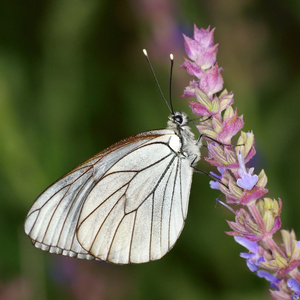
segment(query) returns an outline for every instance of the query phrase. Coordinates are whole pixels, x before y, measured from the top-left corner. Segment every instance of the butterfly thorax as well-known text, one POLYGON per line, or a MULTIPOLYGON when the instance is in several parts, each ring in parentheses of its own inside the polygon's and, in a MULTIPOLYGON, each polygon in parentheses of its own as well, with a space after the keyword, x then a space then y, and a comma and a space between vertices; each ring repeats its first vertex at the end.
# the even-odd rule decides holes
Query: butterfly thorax
POLYGON ((185 156, 194 165, 199 161, 200 157, 200 153, 201 141, 196 141, 193 133, 188 125, 189 117, 183 112, 175 112, 169 116, 168 128, 174 130, 177 135, 178 135, 180 139, 182 144, 181 149, 181 154, 185 156))

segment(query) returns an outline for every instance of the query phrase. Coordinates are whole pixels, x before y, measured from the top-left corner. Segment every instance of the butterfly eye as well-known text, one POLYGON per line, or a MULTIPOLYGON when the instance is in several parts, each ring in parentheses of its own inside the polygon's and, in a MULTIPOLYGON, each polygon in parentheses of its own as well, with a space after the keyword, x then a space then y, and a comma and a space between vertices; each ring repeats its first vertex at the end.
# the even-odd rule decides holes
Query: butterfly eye
POLYGON ((182 115, 174 115, 173 119, 176 123, 181 124, 183 123, 183 119, 182 115))

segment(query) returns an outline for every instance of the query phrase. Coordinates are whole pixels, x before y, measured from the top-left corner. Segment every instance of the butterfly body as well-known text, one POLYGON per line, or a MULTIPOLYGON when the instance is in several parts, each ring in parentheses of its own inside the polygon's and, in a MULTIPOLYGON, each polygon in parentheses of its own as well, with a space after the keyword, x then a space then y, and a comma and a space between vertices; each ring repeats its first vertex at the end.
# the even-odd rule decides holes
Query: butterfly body
POLYGON ((199 145, 187 124, 189 118, 183 113, 174 113, 169 117, 168 128, 141 133, 119 142, 101 152, 77 167, 54 183, 39 196, 32 206, 25 220, 25 231, 30 237, 37 248, 53 253, 85 259, 97 259, 119 264, 141 263, 159 259, 173 247, 183 228, 187 213, 194 164, 200 159, 199 145))

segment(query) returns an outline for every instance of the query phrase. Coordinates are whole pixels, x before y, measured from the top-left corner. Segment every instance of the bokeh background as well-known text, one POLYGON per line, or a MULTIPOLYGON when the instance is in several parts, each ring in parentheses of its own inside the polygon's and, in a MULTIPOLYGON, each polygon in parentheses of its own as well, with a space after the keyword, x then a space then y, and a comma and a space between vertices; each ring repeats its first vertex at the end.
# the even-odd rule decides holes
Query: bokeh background
MULTIPOLYGON (((190 79, 180 67, 184 53, 182 33, 192 36, 193 22, 199 27, 216 27, 215 40, 219 45, 218 62, 224 69, 225 88, 234 92, 239 114, 244 114, 245 130, 253 130, 256 137, 257 156, 253 162, 257 173, 264 167, 269 179, 269 196, 283 199, 283 228, 295 230, 300 237, 300 203, 299 199, 300 179, 299 137, 300 91, 300 5, 298 1, 180 0, 77 0, 1 1, 0 8, 0 274, 0 300, 64 299, 87 300, 110 299, 269 299, 267 281, 254 277, 238 254, 244 249, 223 233, 229 229, 224 219, 233 219, 233 215, 213 200, 221 195, 209 188, 209 178, 195 173, 190 200, 189 213, 184 231, 174 248, 161 260, 141 265, 115 266, 107 263, 83 261, 48 254, 34 248, 23 230, 24 219, 32 202, 51 183, 81 162, 120 139, 146 130, 166 127, 168 111, 160 96, 152 75, 141 50, 147 48, 163 90, 168 96, 169 66, 169 53, 175 53, 173 99, 176 109, 190 112, 187 102, 179 96, 190 79)), ((199 167, 209 172, 209 166, 202 162, 199 167)))

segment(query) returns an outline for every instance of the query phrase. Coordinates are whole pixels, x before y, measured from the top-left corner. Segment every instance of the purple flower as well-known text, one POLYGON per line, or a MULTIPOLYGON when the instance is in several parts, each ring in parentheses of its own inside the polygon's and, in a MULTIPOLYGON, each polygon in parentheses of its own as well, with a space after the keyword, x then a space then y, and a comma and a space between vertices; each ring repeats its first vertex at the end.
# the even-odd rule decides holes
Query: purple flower
MULTIPOLYGON (((210 181, 209 184, 210 184, 210 188, 213 189, 219 190, 219 182, 217 181, 210 181)), ((212 171, 211 174, 213 174, 212 171)))
POLYGON ((234 209, 230 207, 230 206, 218 199, 215 199, 217 202, 221 204, 229 210, 235 215, 237 213, 233 210, 234 209))
POLYGON ((276 288, 277 288, 276 286, 280 281, 281 280, 277 278, 268 272, 263 270, 258 270, 260 271, 256 271, 258 272, 256 273, 258 277, 263 278, 264 278, 271 283, 271 287, 276 288))
MULTIPOLYGON (((223 175, 225 171, 225 169, 223 168, 217 167, 219 168, 217 168, 221 175, 219 175, 213 172, 210 172, 211 175, 220 180, 222 180, 223 175)), ((209 182, 211 189, 215 189, 219 190, 220 189, 219 186, 219 182, 217 181, 211 181, 209 182)))
POLYGON ((242 252, 240 255, 241 257, 246 259, 246 261, 247 265, 251 272, 256 272, 260 266, 259 263, 265 260, 264 259, 263 257, 259 255, 259 247, 257 243, 249 240, 243 237, 235 236, 234 238, 236 242, 237 242, 249 250, 250 253, 246 253, 242 252))
POLYGON ((291 278, 287 280, 287 285, 294 293, 294 295, 293 300, 299 299, 300 293, 300 286, 299 284, 295 279, 291 278))
POLYGON ((251 190, 257 182, 258 180, 258 176, 256 175, 252 175, 254 168, 250 168, 248 172, 247 171, 245 165, 244 158, 240 150, 237 155, 240 167, 238 170, 238 173, 241 178, 237 179, 237 185, 242 188, 244 189, 251 190))

